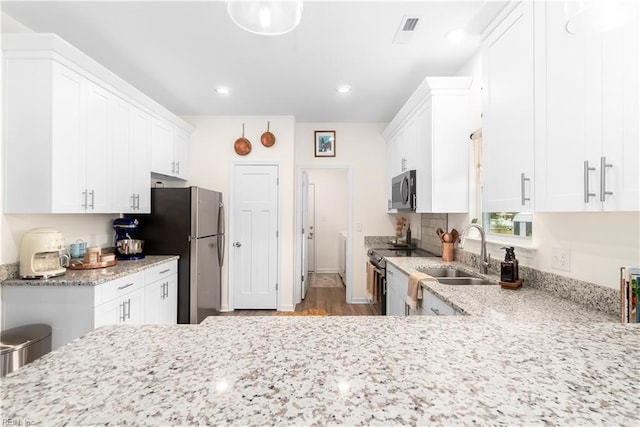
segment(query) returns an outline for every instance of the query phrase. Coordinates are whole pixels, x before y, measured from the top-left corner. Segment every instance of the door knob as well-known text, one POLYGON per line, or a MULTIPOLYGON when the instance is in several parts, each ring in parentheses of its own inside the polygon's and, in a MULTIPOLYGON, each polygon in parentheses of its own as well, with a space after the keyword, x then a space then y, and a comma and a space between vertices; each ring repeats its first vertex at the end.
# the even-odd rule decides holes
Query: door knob
POLYGON ((233 246, 236 247, 241 247, 241 243, 239 242, 234 242, 233 246))

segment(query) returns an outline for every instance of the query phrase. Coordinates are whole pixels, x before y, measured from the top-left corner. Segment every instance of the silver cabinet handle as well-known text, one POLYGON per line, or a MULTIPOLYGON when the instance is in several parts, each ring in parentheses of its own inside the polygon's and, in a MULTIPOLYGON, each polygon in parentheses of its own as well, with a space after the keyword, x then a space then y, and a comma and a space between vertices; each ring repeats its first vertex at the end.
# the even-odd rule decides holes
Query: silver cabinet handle
POLYGON ((126 318, 129 319, 131 318, 130 313, 131 301, 129 298, 126 303, 127 310, 126 313, 126 318))
POLYGON ((82 206, 85 210, 87 207, 87 200, 88 202, 87 195, 87 189, 85 189, 82 193, 84 201, 84 204, 83 202, 82 206))
POLYGON ((594 167, 590 167, 589 164, 588 160, 584 160, 584 203, 589 203, 589 197, 594 197, 597 195, 594 193, 589 192, 589 171, 594 171, 597 169, 594 167))
POLYGON ((117 289, 120 290, 127 288, 134 285, 133 281, 132 283, 129 283, 123 286, 118 287, 117 289))
POLYGON ((525 173, 521 173, 521 206, 525 206, 526 201, 530 201, 530 198, 529 198, 525 196, 525 182, 530 181, 530 178, 525 178, 525 173))
POLYGON ((175 161, 172 161, 172 173, 175 173, 175 161))
POLYGON ((161 284, 161 299, 163 300, 169 297, 168 289, 168 282, 165 282, 161 284))
POLYGON ((438 309, 432 308, 429 309, 438 316, 440 316, 441 315, 438 309))
POLYGON ((600 201, 604 202, 607 195, 613 195, 613 192, 609 191, 606 191, 606 168, 613 167, 613 165, 606 163, 606 157, 602 155, 601 160, 601 164, 600 187, 600 201))
POLYGON ((239 242, 234 242, 233 246, 236 247, 240 247, 243 245, 239 242))
POLYGON ((139 210, 140 208, 140 194, 137 194, 136 197, 136 209, 139 210))
POLYGON ((170 271, 170 269, 167 269, 160 271, 159 274, 164 274, 170 271))
POLYGON ((89 193, 91 196, 91 203, 90 208, 93 209, 94 209, 95 197, 94 198, 95 194, 93 188, 89 193))
POLYGON ((175 173, 178 174, 180 174, 180 163, 178 160, 176 163, 176 169, 175 173))
POLYGON ((393 276, 393 272, 388 270, 387 269, 386 274, 389 275, 393 276))
POLYGON ((135 210, 136 206, 135 205, 135 194, 132 194, 130 197, 131 202, 130 206, 132 210, 135 210))

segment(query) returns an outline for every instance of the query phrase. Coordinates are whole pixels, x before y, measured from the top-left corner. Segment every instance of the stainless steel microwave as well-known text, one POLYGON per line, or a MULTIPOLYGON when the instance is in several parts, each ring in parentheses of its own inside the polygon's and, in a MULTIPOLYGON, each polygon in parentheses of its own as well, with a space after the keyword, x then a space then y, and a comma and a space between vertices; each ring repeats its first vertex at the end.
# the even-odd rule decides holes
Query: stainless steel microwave
POLYGON ((416 170, 409 170, 391 179, 392 181, 392 194, 391 207, 395 209, 415 211, 416 207, 416 170))

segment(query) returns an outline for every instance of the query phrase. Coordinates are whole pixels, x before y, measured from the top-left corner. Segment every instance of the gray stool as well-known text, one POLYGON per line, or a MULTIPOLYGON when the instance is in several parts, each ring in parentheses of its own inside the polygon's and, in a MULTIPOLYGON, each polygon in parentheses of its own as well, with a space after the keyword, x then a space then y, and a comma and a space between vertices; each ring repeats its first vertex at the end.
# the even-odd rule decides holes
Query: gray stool
POLYGON ((33 324, 14 328, 1 332, 0 339, 0 377, 4 377, 15 370, 51 351, 51 336, 52 330, 50 326, 45 324, 33 324))

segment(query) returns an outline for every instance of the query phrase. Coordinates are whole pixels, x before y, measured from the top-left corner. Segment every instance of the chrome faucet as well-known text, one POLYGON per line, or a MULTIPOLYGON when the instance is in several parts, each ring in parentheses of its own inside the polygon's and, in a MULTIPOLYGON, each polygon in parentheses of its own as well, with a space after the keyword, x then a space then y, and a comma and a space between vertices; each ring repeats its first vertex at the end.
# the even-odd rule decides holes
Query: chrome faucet
POLYGON ((487 254, 486 245, 486 239, 484 229, 480 225, 475 223, 471 223, 464 228, 461 232, 459 236, 458 246, 461 250, 464 246, 464 242, 463 237, 467 232, 471 228, 476 228, 480 233, 481 239, 480 262, 480 273, 484 274, 488 274, 488 268, 490 264, 490 254, 487 254))

